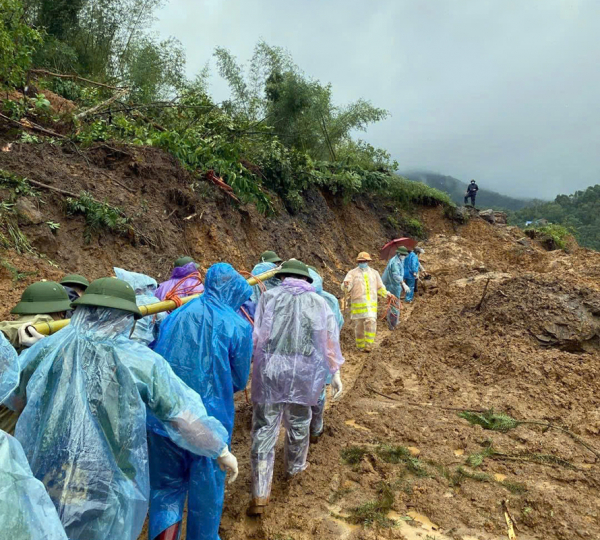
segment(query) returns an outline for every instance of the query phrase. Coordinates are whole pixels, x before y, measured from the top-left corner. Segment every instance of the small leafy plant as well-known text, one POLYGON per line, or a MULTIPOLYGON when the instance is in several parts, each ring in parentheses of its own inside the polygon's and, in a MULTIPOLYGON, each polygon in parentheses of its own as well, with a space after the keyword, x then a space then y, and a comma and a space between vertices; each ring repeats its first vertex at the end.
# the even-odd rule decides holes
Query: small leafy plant
POLYGON ((96 200, 87 192, 82 192, 80 196, 76 199, 69 197, 67 200, 67 212, 71 215, 75 215, 79 214, 85 217, 86 226, 84 232, 84 237, 87 244, 91 241, 92 235, 97 234, 104 230, 121 235, 127 235, 131 229, 130 225, 131 221, 120 208, 114 207, 105 202, 100 202, 96 200))

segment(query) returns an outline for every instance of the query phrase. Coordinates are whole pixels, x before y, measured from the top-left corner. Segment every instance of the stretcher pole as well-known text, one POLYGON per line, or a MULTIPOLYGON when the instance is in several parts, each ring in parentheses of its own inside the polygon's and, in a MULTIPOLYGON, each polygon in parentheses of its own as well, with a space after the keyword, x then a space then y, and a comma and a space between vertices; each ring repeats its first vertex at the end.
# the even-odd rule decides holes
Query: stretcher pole
MULTIPOLYGON (((202 293, 180 298, 180 305, 172 300, 167 300, 138 307, 143 316, 153 315, 159 313, 169 311, 173 311, 179 307, 199 297, 202 293)), ((70 324, 70 319, 39 323, 33 326, 38 332, 44 335, 52 335, 60 330, 70 324)), ((260 282, 265 281, 275 276, 280 268, 276 268, 255 276, 251 276, 246 280, 250 286, 256 285, 260 282)))

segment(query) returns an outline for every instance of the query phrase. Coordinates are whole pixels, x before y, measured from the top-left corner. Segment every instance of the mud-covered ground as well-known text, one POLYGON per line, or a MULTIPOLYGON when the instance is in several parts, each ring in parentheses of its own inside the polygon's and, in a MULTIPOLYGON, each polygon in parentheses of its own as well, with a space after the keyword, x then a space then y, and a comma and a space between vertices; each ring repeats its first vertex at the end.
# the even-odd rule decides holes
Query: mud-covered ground
POLYGON ((402 324, 393 334, 380 322, 376 349, 370 356, 353 352, 351 323, 343 329, 345 397, 327 411, 325 437, 309 451, 310 469, 290 482, 285 482, 280 446, 269 515, 259 520, 246 517, 244 512, 249 499, 250 406, 240 399, 233 448, 240 459, 241 475, 234 487, 228 487, 222 530, 222 540, 245 538, 292 540, 345 538, 350 539, 507 539, 507 527, 503 506, 505 499, 515 524, 518 539, 547 539, 600 538, 598 494, 600 479, 596 455, 566 433, 536 425, 522 425, 505 433, 486 430, 459 417, 455 409, 496 410, 519 420, 538 420, 566 428, 597 451, 600 447, 600 415, 598 411, 600 363, 600 284, 597 279, 600 255, 581 250, 569 255, 521 245, 519 231, 474 220, 455 237, 452 228, 425 243, 424 267, 435 276, 436 286, 404 311, 402 324), (373 524, 356 525, 355 509, 372 501, 381 501, 384 490, 393 493, 393 501, 373 524), (377 445, 401 445, 418 459, 416 472, 404 463, 389 464, 377 454, 377 445), (368 451, 358 464, 346 464, 341 455, 342 450, 357 446, 368 451), (470 466, 467 458, 491 446, 496 452, 477 467, 470 466), (487 294, 478 308, 489 278, 487 294))
MULTIPOLYGON (((600 477, 595 453, 600 447, 599 378, 600 254, 573 247, 571 253, 547 252, 514 228, 491 225, 476 217, 463 227, 444 219, 441 208, 420 211, 429 234, 422 263, 434 278, 423 283, 424 294, 403 311, 401 326, 392 333, 380 322, 375 352, 369 355, 354 353, 350 320, 342 331, 344 357, 344 397, 327 411, 325 436, 310 450, 308 470, 288 483, 284 479, 280 447, 269 513, 261 520, 245 517, 250 497, 249 459, 251 407, 240 394, 233 448, 240 462, 240 479, 227 489, 221 540, 396 539, 504 539, 508 536, 503 500, 516 523, 517 539, 600 539, 598 491, 600 477), (524 424, 503 433, 471 425, 455 409, 491 410, 522 420, 538 420, 547 425, 524 424), (407 449, 393 464, 380 449, 383 444, 407 449), (486 453, 477 467, 470 455, 486 453), (359 457, 348 464, 348 455, 359 457)), ((204 268, 223 259, 242 269, 250 269, 263 249, 277 249, 283 257, 298 257, 320 269, 330 291, 339 294, 339 284, 358 250, 377 251, 385 241, 403 232, 390 230, 385 208, 364 200, 345 205, 324 193, 309 193, 305 212, 290 216, 282 207, 278 215, 267 220, 250 207, 235 208, 214 186, 200 182, 190 189, 191 179, 165 154, 152 149, 100 146, 89 149, 14 144, 9 152, 0 152, 0 168, 76 194, 84 189, 122 209, 136 224, 132 238, 102 233, 85 243, 83 217, 67 217, 62 194, 41 189, 38 196, 19 197, 17 223, 32 245, 33 253, 0 250, 1 317, 5 318, 27 284, 40 279, 57 279, 66 272, 78 271, 93 279, 109 274, 113 265, 148 273, 162 280, 176 255, 193 254, 204 268), (49 228, 47 221, 60 223, 58 230, 49 228)), ((2 200, 12 196, 7 189, 0 189, 2 200)))

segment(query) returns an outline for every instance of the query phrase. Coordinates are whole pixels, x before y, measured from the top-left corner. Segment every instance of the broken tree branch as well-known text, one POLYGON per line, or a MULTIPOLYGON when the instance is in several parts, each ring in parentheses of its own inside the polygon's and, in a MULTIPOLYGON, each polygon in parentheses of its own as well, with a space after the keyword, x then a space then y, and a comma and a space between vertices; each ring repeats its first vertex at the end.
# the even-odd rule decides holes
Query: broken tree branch
POLYGON ((129 93, 128 87, 123 89, 119 89, 112 97, 107 100, 88 109, 74 116, 79 120, 104 108, 110 105, 122 97, 129 93))
POLYGON ((121 87, 113 86, 88 79, 72 74, 62 74, 51 72, 47 70, 41 69, 31 69, 30 72, 36 74, 45 75, 58 78, 66 79, 77 80, 91 84, 97 86, 114 90, 120 90, 128 87, 121 87))
POLYGON ((42 133, 53 137, 62 139, 66 139, 65 136, 53 131, 38 125, 27 120, 26 123, 12 119, 4 114, 0 113, 0 118, 17 125, 24 129, 28 129, 42 133))
POLYGON ((476 310, 479 311, 481 310, 483 303, 487 294, 488 287, 491 280, 491 278, 488 278, 488 279, 485 286, 482 297, 480 301, 476 307, 476 310))
POLYGON ((28 182, 40 188, 56 192, 69 197, 76 198, 79 196, 68 191, 53 187, 48 185, 31 179, 27 179, 28 182))

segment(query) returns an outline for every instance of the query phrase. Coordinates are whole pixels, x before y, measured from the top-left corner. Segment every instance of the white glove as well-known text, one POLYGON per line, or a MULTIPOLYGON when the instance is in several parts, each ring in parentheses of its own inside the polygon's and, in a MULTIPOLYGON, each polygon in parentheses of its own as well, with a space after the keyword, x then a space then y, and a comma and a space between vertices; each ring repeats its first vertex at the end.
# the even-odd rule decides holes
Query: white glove
POLYGON ((332 398, 335 402, 340 398, 343 390, 343 386, 339 369, 334 375, 332 379, 331 386, 333 394, 332 398))
POLYGON ((217 459, 217 461, 222 471, 228 470, 231 474, 230 478, 228 481, 229 484, 233 483, 237 478, 238 474, 238 463, 236 458, 229 450, 227 444, 217 459))
POLYGON ((407 286, 405 282, 402 282, 402 286, 405 293, 409 293, 410 292, 410 288, 407 286))
POLYGON ((36 331, 33 325, 29 325, 25 324, 18 328, 18 338, 20 346, 26 348, 30 347, 36 343, 45 336, 36 331))

